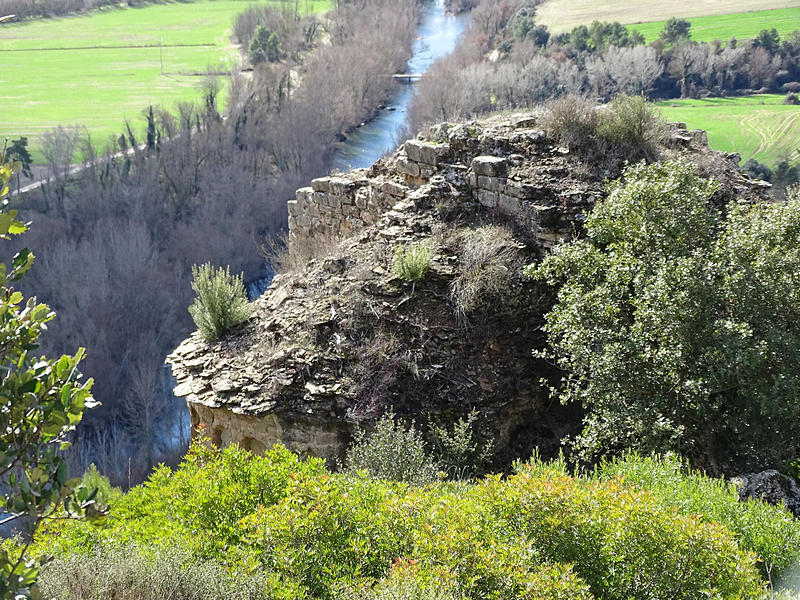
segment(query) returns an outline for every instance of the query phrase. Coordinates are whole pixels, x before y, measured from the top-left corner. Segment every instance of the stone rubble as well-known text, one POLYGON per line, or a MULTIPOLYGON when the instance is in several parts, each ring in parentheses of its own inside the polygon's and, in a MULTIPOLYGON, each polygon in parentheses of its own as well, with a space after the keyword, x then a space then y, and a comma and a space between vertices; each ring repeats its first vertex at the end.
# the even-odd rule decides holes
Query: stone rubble
MULTIPOLYGON (((296 451, 339 461, 357 424, 370 422, 391 405, 401 417, 454 419, 474 408, 481 413, 482 432, 493 439, 501 461, 529 453, 534 446, 554 451, 561 436, 580 424, 579 410, 552 405, 539 381, 549 367, 531 356, 531 349, 542 343, 540 328, 546 305, 536 306, 532 299, 548 296, 520 274, 515 274, 509 297, 470 327, 459 320, 450 300, 450 285, 460 268, 457 229, 494 223, 512 228, 525 262, 537 261, 547 249, 580 231, 585 215, 604 193, 604 179, 619 175, 598 169, 551 140, 538 128, 536 114, 520 114, 458 124, 440 124, 405 144, 394 155, 368 168, 314 180, 288 202, 290 245, 316 238, 341 240, 331 255, 312 259, 301 272, 277 275, 266 293, 255 302, 255 315, 245 326, 211 345, 192 335, 167 358, 178 384, 174 391, 189 403, 193 427, 201 427, 216 445, 236 443, 257 452, 279 442, 296 451), (418 242, 433 243, 435 251, 429 275, 414 287, 392 276, 392 257, 395 247, 418 242)), ((764 198, 765 188, 734 167, 735 157, 709 151, 704 132, 690 132, 677 124, 664 152, 717 164, 724 172, 726 190, 749 199, 764 198)))

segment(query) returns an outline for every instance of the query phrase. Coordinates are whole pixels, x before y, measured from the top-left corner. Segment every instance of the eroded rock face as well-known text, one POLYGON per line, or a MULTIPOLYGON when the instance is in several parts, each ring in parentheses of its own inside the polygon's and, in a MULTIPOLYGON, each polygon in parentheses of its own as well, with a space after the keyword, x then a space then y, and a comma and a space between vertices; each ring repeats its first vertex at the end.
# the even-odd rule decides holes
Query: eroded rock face
MULTIPOLYGON (((216 343, 206 344, 195 334, 168 357, 178 384, 175 393, 188 399, 194 427, 203 424, 211 440, 221 445, 236 443, 257 451, 280 441, 294 451, 340 460, 355 425, 372 422, 390 407, 400 417, 450 422, 474 409, 480 413, 479 434, 494 441, 500 467, 538 447, 545 456, 556 451, 561 438, 579 427, 581 410, 552 403, 541 381, 559 377, 545 361, 534 358, 530 350, 543 347, 542 319, 552 304, 552 291, 522 276, 522 265, 538 260, 547 249, 580 231, 586 213, 604 193, 604 179, 620 174, 601 169, 551 142, 536 126, 536 114, 523 114, 455 125, 443 124, 406 143, 394 156, 348 174, 316 179, 289 203, 290 244, 296 249, 312 239, 336 239, 301 270, 276 276, 267 292, 254 303, 254 316, 246 325, 216 343), (468 233, 478 229, 501 233, 504 263, 491 272, 502 284, 482 293, 468 311, 460 307, 453 290, 485 277, 468 233), (428 276, 414 285, 392 275, 395 248, 422 243, 434 250, 428 276)), ((764 190, 735 168, 731 157, 708 151, 702 136, 676 126, 666 156, 684 155, 723 174, 723 193, 757 200, 764 190)))
POLYGON ((737 486, 741 500, 754 499, 759 499, 774 505, 783 505, 796 517, 800 517, 800 482, 775 470, 768 470, 758 473, 753 473, 739 476, 733 479, 733 483, 737 486))

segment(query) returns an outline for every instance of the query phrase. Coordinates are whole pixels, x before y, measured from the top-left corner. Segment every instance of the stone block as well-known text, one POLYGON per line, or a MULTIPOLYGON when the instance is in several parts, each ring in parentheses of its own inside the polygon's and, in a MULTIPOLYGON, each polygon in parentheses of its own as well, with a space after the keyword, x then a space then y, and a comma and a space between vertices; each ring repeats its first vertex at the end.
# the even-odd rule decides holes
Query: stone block
POLYGON ((492 192, 485 190, 478 190, 477 194, 478 200, 482 205, 488 208, 493 208, 497 206, 498 202, 498 193, 492 192))
POLYGON ((430 179, 434 175, 436 171, 434 167, 426 165, 420 165, 420 177, 423 179, 430 179))
POLYGON ((329 180, 329 184, 330 192, 337 195, 344 195, 354 191, 356 187, 356 183, 349 179, 341 177, 331 177, 329 180))
POLYGON ((359 209, 363 209, 367 207, 368 201, 368 193, 363 189, 358 191, 358 192, 355 196, 355 206, 359 209))
POLYGON ((291 200, 287 202, 287 208, 289 216, 295 216, 301 213, 301 211, 297 200, 291 200))
POLYGON ((505 175, 507 170, 507 162, 504 158, 492 156, 477 156, 472 161, 471 166, 474 172, 480 176, 496 177, 505 175))
POLYGON ((419 166, 417 163, 413 162, 401 157, 395 161, 395 166, 397 171, 402 174, 411 177, 419 177, 419 166))
POLYGON ((296 226, 303 227, 310 227, 312 223, 310 218, 306 215, 299 215, 293 218, 296 226))
POLYGON ((353 205, 343 205, 342 208, 342 214, 349 217, 358 216, 361 212, 359 208, 353 205))
POLYGON ((517 198, 509 196, 505 194, 500 194, 498 197, 498 205, 500 209, 509 214, 516 215, 522 212, 522 206, 520 200, 517 198))
POLYGON ((302 206, 309 203, 313 202, 314 190, 310 187, 304 187, 297 190, 295 194, 295 200, 302 206))
POLYGON ((316 192, 330 192, 330 177, 324 177, 322 178, 317 178, 312 180, 311 185, 312 189, 316 192))
POLYGON ((402 198, 406 195, 408 191, 408 187, 398 183, 391 181, 385 181, 380 187, 380 191, 384 193, 395 197, 402 198))
POLYGON ((450 149, 448 144, 435 144, 426 142, 419 140, 408 140, 404 146, 407 156, 411 161, 436 166, 439 162, 445 158, 450 149))
POLYGON ((354 182, 352 180, 341 177, 323 177, 321 178, 313 179, 311 184, 312 189, 317 192, 330 193, 338 195, 342 195, 351 191, 356 187, 354 182))
POLYGON ((496 177, 491 177, 479 175, 477 178, 477 186, 478 188, 498 193, 504 190, 506 183, 506 178, 496 177))
POLYGON ((335 210, 340 210, 342 205, 342 200, 340 196, 334 194, 328 196, 327 201, 327 205, 331 208, 335 210))
POLYGON ((538 197, 541 193, 537 187, 529 183, 524 183, 517 181, 507 181, 505 189, 505 193, 510 196, 521 199, 533 199, 538 197))
POLYGON ((708 139, 706 131, 699 129, 689 132, 693 145, 701 147, 708 147, 708 139))

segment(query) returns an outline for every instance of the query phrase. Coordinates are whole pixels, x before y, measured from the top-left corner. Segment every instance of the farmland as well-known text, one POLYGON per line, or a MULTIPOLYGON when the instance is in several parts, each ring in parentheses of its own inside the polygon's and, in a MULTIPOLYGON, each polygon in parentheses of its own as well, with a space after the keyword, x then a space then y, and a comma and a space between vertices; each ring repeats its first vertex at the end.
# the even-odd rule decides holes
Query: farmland
MULTIPOLYGON (((709 42, 717 39, 726 42, 733 37, 740 39, 752 39, 762 30, 775 28, 782 37, 800 28, 800 6, 789 8, 747 12, 691 18, 691 40, 709 42)), ((658 21, 630 25, 637 30, 645 37, 648 43, 658 38, 665 25, 665 21, 658 21)))
MULTIPOLYGON (((237 49, 230 37, 234 17, 251 5, 241 0, 209 0, 192 3, 168 3, 135 8, 105 10, 83 15, 5 25, 0 28, 0 81, 5 107, 0 118, 0 138, 28 136, 34 149, 44 131, 57 125, 81 124, 87 127, 96 144, 101 145, 110 135, 119 135, 123 121, 140 119, 142 112, 150 103, 172 108, 179 102, 195 100, 205 71, 229 69, 237 59, 237 49)), ((329 6, 328 0, 302 0, 300 11, 322 11, 329 6)))
POLYGON ((707 131, 711 148, 719 150, 740 153, 743 162, 751 157, 772 167, 782 156, 795 160, 800 158, 800 107, 781 104, 783 96, 773 94, 731 98, 721 98, 674 100, 659 102, 664 117, 669 120, 685 122, 692 129, 699 128, 707 131))
MULTIPOLYGON (((623 23, 640 23, 665 20, 674 16, 689 18, 718 15, 742 14, 742 0, 677 0, 673 2, 665 2, 653 0, 610 0, 600 3, 595 0, 547 0, 537 11, 537 21, 546 25, 555 33, 567 31, 578 25, 590 23, 595 20, 604 21, 617 21, 623 23)), ((800 0, 750 0, 747 4, 748 11, 760 11, 773 9, 800 8, 800 0)), ((759 29, 777 27, 769 21, 764 21, 759 29)))

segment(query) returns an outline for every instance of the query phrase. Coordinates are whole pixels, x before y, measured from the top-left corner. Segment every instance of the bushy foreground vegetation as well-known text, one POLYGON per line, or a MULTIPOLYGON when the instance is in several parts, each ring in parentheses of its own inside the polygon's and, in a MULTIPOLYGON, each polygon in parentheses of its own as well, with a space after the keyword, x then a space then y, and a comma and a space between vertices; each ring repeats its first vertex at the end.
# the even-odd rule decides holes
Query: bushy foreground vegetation
POLYGON ((686 470, 677 460, 631 457, 604 465, 590 475, 571 475, 561 462, 545 463, 534 458, 516 466, 516 473, 506 478, 495 476, 472 482, 435 481, 422 486, 372 477, 365 470, 331 474, 317 458, 302 460, 279 445, 257 458, 235 446, 219 451, 197 445, 174 472, 163 466, 145 483, 115 501, 105 527, 54 521, 37 540, 36 551, 54 552, 57 558, 45 571, 42 587, 59 598, 127 598, 122 589, 131 584, 141 590, 140 598, 207 598, 208 592, 189 593, 204 581, 214 590, 224 590, 233 578, 241 582, 234 598, 303 598, 426 599, 485 598, 590 599, 759 598, 765 593, 768 573, 776 582, 799 554, 800 524, 783 510, 756 502, 740 503, 734 489, 686 470), (172 595, 156 595, 151 581, 162 581, 172 595))

